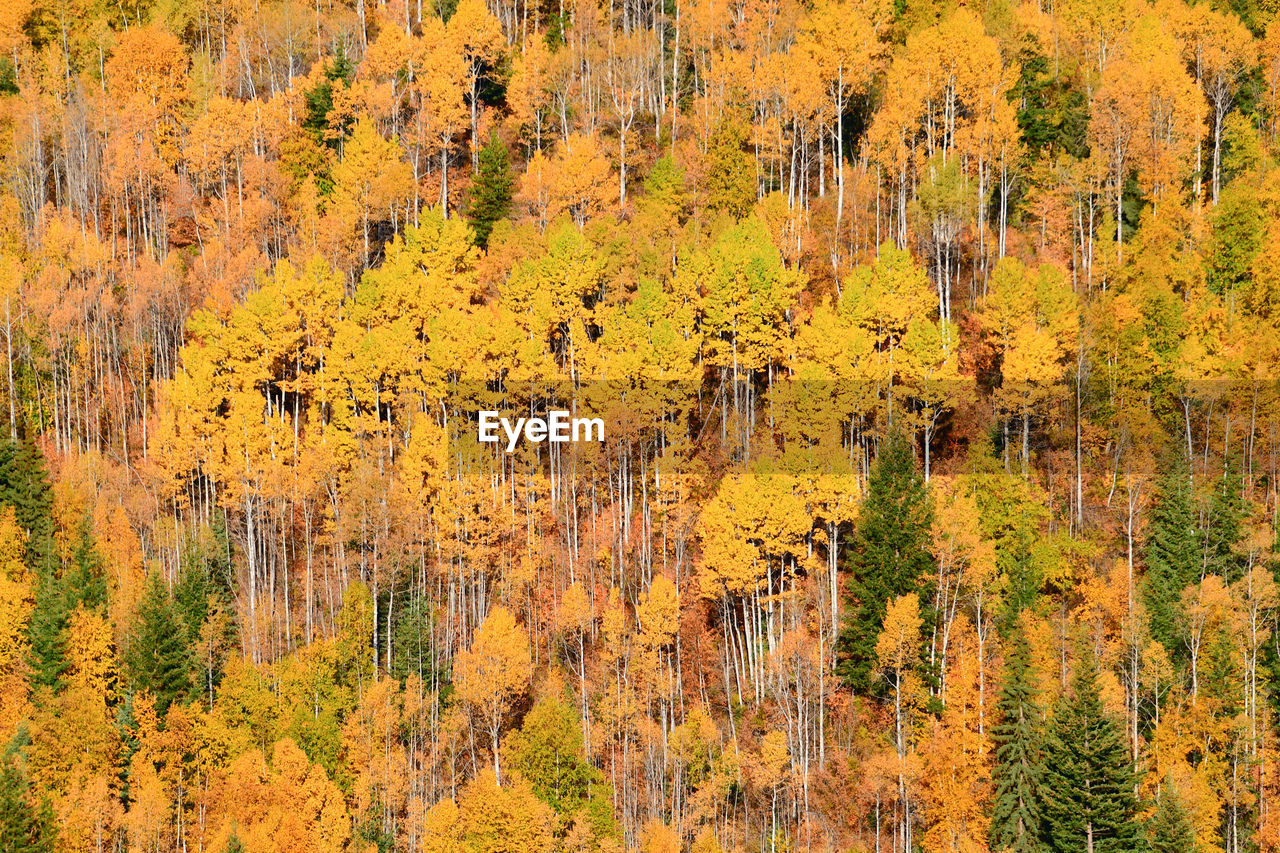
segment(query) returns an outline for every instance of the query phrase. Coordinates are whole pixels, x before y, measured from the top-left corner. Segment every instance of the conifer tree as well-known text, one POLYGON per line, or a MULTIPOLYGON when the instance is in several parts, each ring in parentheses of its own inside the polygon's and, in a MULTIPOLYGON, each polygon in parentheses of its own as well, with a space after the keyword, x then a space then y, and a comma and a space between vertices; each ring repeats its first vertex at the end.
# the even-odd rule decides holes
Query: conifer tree
POLYGON ((1179 453, 1162 466, 1164 472, 1158 485, 1157 500, 1151 514, 1144 551, 1147 570, 1143 590, 1144 599, 1150 618, 1151 634, 1172 654, 1178 654, 1183 648, 1179 624, 1182 590, 1199 579, 1202 560, 1199 534, 1192 498, 1188 463, 1184 454, 1179 453))
POLYGON ((186 628, 189 642, 195 644, 212 605, 221 607, 224 611, 230 609, 231 597, 230 581, 231 571, 225 525, 220 514, 215 514, 213 522, 206 529, 206 535, 192 537, 184 550, 182 567, 173 594, 174 602, 186 628))
POLYGON ((1147 828, 1150 843, 1151 853, 1188 853, 1196 848, 1194 827, 1171 780, 1167 780, 1162 792, 1158 799, 1156 811, 1148 821, 1147 828))
POLYGON ((66 669, 66 631, 69 619, 78 606, 94 609, 105 606, 107 595, 102 560, 94 540, 91 521, 86 515, 81 521, 71 562, 60 577, 52 567, 37 574, 37 588, 30 626, 33 683, 59 690, 62 685, 62 677, 66 669))
POLYGON ((424 596, 413 594, 408 604, 396 614, 392 640, 393 646, 393 660, 390 673, 402 682, 411 675, 417 675, 429 688, 439 683, 441 674, 437 665, 438 653, 434 646, 434 620, 430 604, 424 596))
POLYGON ((177 608, 159 575, 154 573, 148 581, 146 590, 139 604, 126 661, 132 686, 136 690, 149 690, 155 695, 157 713, 163 714, 171 703, 184 697, 191 686, 190 675, 190 649, 187 639, 187 633, 177 608))
MULTIPOLYGON (((355 76, 355 66, 347 56, 344 45, 339 44, 331 62, 325 66, 323 79, 312 89, 304 94, 305 115, 301 123, 302 127, 311 133, 317 143, 337 148, 339 138, 328 138, 329 116, 334 106, 334 92, 335 84, 346 84, 355 76)), ((344 136, 350 122, 346 121, 340 131, 344 136)))
POLYGON ((1035 702, 1031 679, 1030 651, 1025 635, 1018 629, 1011 638, 1004 665, 1004 679, 998 702, 1000 721, 992 729, 996 760, 992 779, 996 792, 992 806, 991 843, 994 848, 1012 853, 1043 853, 1043 822, 1041 804, 1044 772, 1040 712, 1035 702))
POLYGON ((515 185, 515 178, 510 168, 508 153, 506 148, 495 134, 491 134, 489 141, 479 153, 479 170, 470 191, 468 218, 474 230, 476 243, 481 247, 486 247, 494 225, 506 216, 511 206, 515 185))
POLYGON ((28 785, 17 768, 7 759, 0 767, 0 853, 52 853, 54 846, 55 823, 47 800, 41 801, 39 807, 33 808, 27 800, 28 785))
POLYGON ((1240 487, 1241 480, 1238 460, 1231 460, 1223 474, 1214 485, 1214 489, 1209 505, 1203 535, 1203 569, 1205 574, 1219 574, 1227 584, 1233 583, 1241 577, 1243 564, 1234 547, 1243 537, 1242 522, 1246 514, 1240 487))
POLYGON ((899 435, 893 435, 884 445, 869 478, 868 494, 856 527, 849 559, 851 608, 841 639, 841 673, 847 683, 859 690, 870 690, 877 686, 872 674, 876 659, 875 647, 888 602, 917 588, 922 578, 931 577, 934 571, 934 561, 930 552, 933 509, 923 478, 916 467, 910 445, 899 435))
POLYGON ((1044 784, 1045 839, 1051 851, 1092 851, 1096 853, 1129 853, 1140 849, 1135 790, 1135 773, 1120 725, 1103 706, 1099 693, 1097 666, 1091 652, 1086 652, 1074 670, 1070 692, 1058 702, 1046 744, 1044 784))
POLYGON ((38 447, 27 438, 16 440, 0 440, 0 502, 13 506, 17 523, 27 532, 26 560, 28 567, 37 572, 52 570, 55 560, 52 514, 52 492, 43 457, 38 447))

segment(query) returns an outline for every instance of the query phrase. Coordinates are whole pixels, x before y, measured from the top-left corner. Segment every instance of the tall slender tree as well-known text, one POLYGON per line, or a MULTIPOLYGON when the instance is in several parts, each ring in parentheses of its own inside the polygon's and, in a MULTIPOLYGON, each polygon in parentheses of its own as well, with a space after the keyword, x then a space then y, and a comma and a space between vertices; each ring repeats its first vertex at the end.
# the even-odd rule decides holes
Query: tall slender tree
POLYGON ((1185 454, 1180 451, 1166 459, 1149 525, 1143 555, 1147 566, 1142 595, 1150 618, 1151 634, 1174 656, 1182 651, 1180 620, 1182 590, 1199 579, 1202 561, 1200 539, 1192 497, 1189 466, 1185 454))
POLYGON ((5 759, 0 766, 0 853, 53 853, 56 828, 48 801, 42 799, 37 807, 29 802, 27 781, 11 760, 5 759))
POLYGON ((486 247, 494 225, 506 216, 511 207, 515 184, 515 179, 510 167, 507 149, 495 134, 491 133, 489 141, 479 153, 479 170, 470 190, 468 209, 468 218, 474 230, 477 246, 486 247))
POLYGON ((1034 699, 1029 645, 1023 632, 1017 629, 1012 636, 1005 660, 1002 686, 998 702, 1000 721, 991 729, 997 758, 992 779, 995 787, 990 837, 993 848, 1011 853, 1044 853, 1042 804, 1044 777, 1041 713, 1034 699))
POLYGON ((152 574, 143 597, 139 604, 133 633, 126 658, 130 679, 134 689, 151 691, 155 696, 157 712, 163 714, 172 702, 185 696, 190 687, 191 655, 187 632, 180 614, 159 574, 152 574))
POLYGON ((916 589, 924 579, 933 575, 935 563, 930 551, 933 507, 921 473, 917 469, 909 443, 897 433, 887 440, 872 470, 867 495, 855 532, 848 562, 850 573, 849 592, 852 605, 840 639, 841 661, 839 665, 844 680, 859 690, 872 690, 882 683, 872 676, 876 661, 875 647, 888 602, 916 589))
POLYGON ((52 567, 38 572, 35 604, 30 623, 33 684, 60 689, 67 666, 66 649, 66 632, 72 613, 81 606, 91 610, 103 607, 108 599, 102 561, 94 539, 91 520, 86 516, 81 520, 71 561, 64 572, 60 574, 52 567))

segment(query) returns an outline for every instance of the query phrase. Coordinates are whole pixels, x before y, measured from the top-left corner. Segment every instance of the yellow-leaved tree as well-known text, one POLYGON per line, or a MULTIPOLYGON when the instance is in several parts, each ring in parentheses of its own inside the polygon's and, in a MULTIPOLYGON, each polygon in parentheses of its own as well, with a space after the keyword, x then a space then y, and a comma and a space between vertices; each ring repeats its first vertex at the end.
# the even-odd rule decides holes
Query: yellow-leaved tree
POLYGON ((494 785, 500 785, 499 741, 502 724, 512 705, 527 689, 531 678, 532 662, 528 639, 509 610, 501 605, 492 608, 468 649, 459 652, 455 660, 454 684, 459 696, 479 720, 488 735, 493 754, 494 785))

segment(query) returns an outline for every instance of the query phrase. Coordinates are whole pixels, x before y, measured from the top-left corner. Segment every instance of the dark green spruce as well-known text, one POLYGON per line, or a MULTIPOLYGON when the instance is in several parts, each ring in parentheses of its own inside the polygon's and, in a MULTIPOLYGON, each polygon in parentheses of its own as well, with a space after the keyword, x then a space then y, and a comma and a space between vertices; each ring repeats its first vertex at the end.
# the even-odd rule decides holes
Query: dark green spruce
POLYGON ((157 573, 151 576, 139 605, 125 660, 134 690, 148 690, 155 696, 157 712, 163 714, 171 703, 185 697, 191 688, 191 658, 186 627, 165 583, 157 573))
POLYGON ((998 700, 1000 720, 992 729, 996 760, 992 780, 995 788, 990 837, 993 849, 1010 853, 1044 853, 1044 824, 1041 805, 1044 780, 1044 762, 1040 710, 1035 703, 1029 647, 1025 636, 1019 629, 1013 634, 1004 664, 1003 681, 998 700))
POLYGON ((872 676, 876 658, 875 645, 889 601, 918 588, 921 579, 934 575, 935 565, 930 552, 933 507, 922 476, 917 469, 910 445, 898 434, 887 440, 870 474, 867 496, 854 532, 849 558, 851 607, 840 640, 840 673, 846 682, 862 693, 877 687, 872 676))
POLYGON ((1189 467, 1185 454, 1180 451, 1165 457, 1143 551, 1146 573, 1143 588, 1143 599, 1150 617, 1150 632, 1176 659, 1184 650, 1181 635, 1181 595, 1184 588, 1199 581, 1203 559, 1200 538, 1191 489, 1189 467))
POLYGON ((1099 694, 1098 671, 1091 652, 1085 652, 1073 675, 1070 691, 1057 703, 1045 750, 1044 797, 1045 838, 1049 849, 1055 853, 1134 853, 1143 849, 1135 790, 1136 776, 1120 724, 1104 708, 1099 694))
POLYGON ((1147 828, 1151 853, 1188 853, 1196 848, 1194 828, 1171 779, 1165 782, 1157 803, 1156 811, 1148 821, 1147 828))
POLYGON ((481 247, 486 247, 494 225, 505 217, 510 210, 515 184, 515 179, 510 166, 507 149, 495 134, 491 134, 489 141, 481 150, 479 156, 479 171, 471 188, 468 209, 468 219, 474 229, 476 244, 481 247))
POLYGON ((47 799, 34 806, 28 800, 28 784, 10 758, 0 763, 0 853, 53 853, 56 827, 47 799))
POLYGON ((90 517, 81 518, 71 562, 60 576, 54 569, 38 572, 35 602, 29 630, 32 653, 32 684, 59 690, 63 685, 63 676, 67 668, 66 651, 67 628, 71 616, 78 607, 95 610, 105 607, 107 596, 106 582, 102 559, 97 549, 90 517))

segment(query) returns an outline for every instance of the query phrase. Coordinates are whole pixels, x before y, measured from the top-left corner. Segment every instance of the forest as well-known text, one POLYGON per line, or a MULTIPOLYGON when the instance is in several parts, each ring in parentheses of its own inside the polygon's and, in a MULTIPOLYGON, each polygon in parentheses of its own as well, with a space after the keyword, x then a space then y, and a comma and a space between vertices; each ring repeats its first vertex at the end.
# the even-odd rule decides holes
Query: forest
POLYGON ((1280 8, 1266 0, 0 0, 0 853, 1280 853, 1280 8), (479 412, 531 417, 556 409, 601 418, 604 441, 506 446, 477 441, 479 412))

